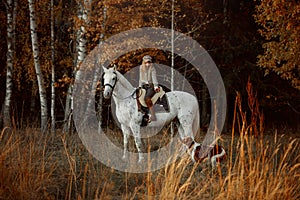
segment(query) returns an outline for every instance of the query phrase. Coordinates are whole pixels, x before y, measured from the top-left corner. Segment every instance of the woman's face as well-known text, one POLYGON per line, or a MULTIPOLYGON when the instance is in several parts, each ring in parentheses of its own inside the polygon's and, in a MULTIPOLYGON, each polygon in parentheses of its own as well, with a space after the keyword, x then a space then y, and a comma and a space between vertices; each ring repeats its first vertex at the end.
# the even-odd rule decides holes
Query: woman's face
POLYGON ((150 67, 152 63, 149 61, 148 60, 145 64, 145 66, 150 67))

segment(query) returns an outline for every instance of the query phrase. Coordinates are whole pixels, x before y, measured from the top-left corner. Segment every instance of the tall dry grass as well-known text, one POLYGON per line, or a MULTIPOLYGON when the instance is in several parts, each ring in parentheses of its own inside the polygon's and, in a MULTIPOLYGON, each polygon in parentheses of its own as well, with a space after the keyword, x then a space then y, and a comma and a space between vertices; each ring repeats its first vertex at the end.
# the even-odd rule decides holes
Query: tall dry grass
POLYGON ((188 167, 186 160, 182 160, 178 162, 166 167, 164 175, 164 182, 157 188, 161 188, 159 195, 159 199, 271 199, 300 199, 300 140, 295 138, 279 137, 276 131, 273 135, 263 135, 263 123, 264 117, 260 110, 256 96, 253 92, 249 81, 247 86, 248 96, 248 103, 250 110, 250 117, 242 108, 242 99, 240 94, 238 93, 236 98, 233 123, 232 126, 231 140, 227 141, 227 151, 228 157, 227 162, 220 166, 217 172, 212 172, 208 169, 205 174, 197 171, 198 164, 188 167))
MULTIPOLYGON (((170 164, 163 169, 157 171, 140 174, 127 173, 114 170, 105 166, 91 156, 87 151, 76 134, 72 135, 58 132, 56 135, 42 134, 36 129, 27 127, 23 130, 11 129, 3 129, 0 135, 0 199, 130 199, 258 199, 300 199, 300 143, 299 139, 282 136, 276 133, 272 135, 263 135, 263 126, 259 107, 253 103, 249 117, 243 109, 241 97, 238 93, 236 101, 231 134, 224 134, 220 142, 227 150, 227 160, 219 166, 218 170, 214 171, 202 165, 192 163, 187 155, 173 162, 171 157, 170 164)), ((248 103, 256 102, 254 93, 249 91, 248 103)), ((116 140, 122 140, 120 134, 116 134, 116 140)))
POLYGON ((54 181, 54 174, 57 167, 57 163, 53 158, 53 153, 46 149, 48 137, 35 137, 36 133, 31 133, 24 131, 21 136, 15 130, 5 129, 1 131, 0 140, 1 144, 0 157, 0 199, 43 199, 43 197, 47 197, 49 199, 53 199, 53 194, 50 194, 51 190, 55 190, 56 186, 52 184, 54 181))
POLYGON ((0 199, 200 199, 300 199, 300 152, 299 139, 288 140, 283 137, 275 136, 265 140, 257 139, 247 134, 247 128, 242 135, 233 137, 232 141, 222 141, 227 146, 228 154, 227 161, 221 164, 219 170, 212 172, 210 168, 201 170, 201 166, 192 163, 188 156, 178 160, 158 171, 141 174, 133 174, 116 171, 103 165, 89 155, 76 136, 71 136, 62 134, 57 136, 41 136, 39 132, 31 129, 23 131, 14 131, 7 134, 7 130, 2 131, 0 139, 0 199))

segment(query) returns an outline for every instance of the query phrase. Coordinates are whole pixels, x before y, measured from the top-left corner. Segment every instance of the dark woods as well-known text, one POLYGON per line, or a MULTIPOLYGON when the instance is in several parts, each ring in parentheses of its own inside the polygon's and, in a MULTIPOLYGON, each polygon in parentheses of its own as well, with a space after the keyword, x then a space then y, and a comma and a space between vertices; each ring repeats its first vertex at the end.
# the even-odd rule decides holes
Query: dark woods
MULTIPOLYGON (((285 38, 289 35, 293 41, 300 40, 295 35, 299 29, 299 24, 294 24, 295 18, 291 19, 281 7, 273 7, 290 28, 286 28, 272 36, 268 35, 272 27, 276 28, 279 21, 271 16, 262 16, 262 13, 268 13, 270 4, 244 0, 206 1, 202 4, 195 0, 183 1, 175 1, 174 14, 175 30, 190 36, 205 48, 213 59, 221 72, 227 92, 228 108, 228 122, 232 121, 235 99, 237 90, 241 94, 241 98, 247 100, 247 84, 251 83, 254 92, 255 100, 259 102, 259 108, 245 107, 250 114, 254 108, 264 113, 265 129, 294 130, 300 130, 300 95, 297 83, 299 79, 299 62, 294 57, 299 57, 299 45, 294 47, 293 43, 285 44, 286 49, 294 49, 294 56, 282 49, 272 50, 272 46, 268 45, 270 41, 281 43, 281 36, 285 38), (287 55, 284 57, 280 56, 278 61, 281 65, 272 70, 272 58, 268 61, 265 45, 276 55, 287 55), (268 25, 261 19, 269 17, 268 25), (285 63, 289 64, 280 69, 285 63)), ((44 80, 47 101, 49 124, 51 116, 51 77, 54 72, 50 69, 53 63, 55 71, 55 102, 54 115, 57 128, 62 130, 72 117, 71 104, 68 100, 78 67, 84 58, 95 46, 109 37, 120 32, 136 28, 149 26, 171 28, 171 1, 130 1, 126 0, 116 1, 93 1, 87 5, 80 1, 72 0, 65 1, 53 0, 53 7, 54 17, 51 17, 50 1, 35 1, 35 13, 39 51, 39 60, 44 80), (53 34, 51 37, 51 22, 53 22, 53 34), (52 46, 50 41, 55 41, 52 46)), ((39 90, 31 43, 29 11, 28 1, 22 0, 0 1, 0 19, 3 25, 0 29, 1 40, 0 45, 1 58, 0 79, 0 101, 1 105, 0 126, 4 126, 4 110, 7 93, 7 88, 11 89, 10 117, 12 125, 20 128, 40 123, 40 101, 39 90), (7 86, 8 70, 11 70, 12 87, 7 86), (11 60, 6 57, 12 55, 11 60), (11 50, 13 54, 8 54, 11 50)), ((182 58, 175 56, 175 68, 188 79, 196 93, 201 111, 201 125, 204 129, 209 125, 211 101, 206 87, 199 74, 182 58)), ((157 63, 171 66, 171 53, 153 49, 142 49, 127 54, 114 61, 123 73, 140 64, 142 57, 146 52, 154 57, 157 63)), ((102 111, 102 125, 111 125, 113 120, 110 113, 110 101, 103 100, 101 109, 97 104, 96 109, 102 111)), ((299 7, 299 1, 289 1, 285 6, 299 7)), ((224 131, 230 131, 231 125, 226 123, 224 131)), ((95 97, 99 98, 99 92, 95 97)))

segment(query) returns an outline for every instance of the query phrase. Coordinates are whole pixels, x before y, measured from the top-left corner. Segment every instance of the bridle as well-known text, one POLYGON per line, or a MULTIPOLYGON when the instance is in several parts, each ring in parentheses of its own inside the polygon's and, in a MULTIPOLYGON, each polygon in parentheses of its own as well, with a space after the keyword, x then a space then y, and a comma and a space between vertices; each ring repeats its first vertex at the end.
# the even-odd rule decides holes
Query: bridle
MULTIPOLYGON (((108 86, 109 86, 112 90, 113 91, 115 87, 117 82, 118 82, 119 79, 117 77, 118 77, 116 72, 112 72, 116 75, 116 77, 114 84, 112 85, 109 83, 104 84, 104 75, 105 73, 102 74, 101 79, 101 84, 103 87, 108 86)), ((123 100, 124 100, 131 97, 134 99, 134 95, 136 92, 136 88, 130 95, 123 98, 124 97, 120 98, 122 97, 117 97, 114 93, 113 95, 117 98, 123 100)))
POLYGON ((116 79, 113 85, 112 85, 108 83, 104 84, 104 77, 105 73, 102 74, 101 79, 101 84, 104 89, 105 86, 109 86, 113 91, 115 87, 118 80, 117 77, 117 73, 116 72, 112 72, 116 75, 116 79))

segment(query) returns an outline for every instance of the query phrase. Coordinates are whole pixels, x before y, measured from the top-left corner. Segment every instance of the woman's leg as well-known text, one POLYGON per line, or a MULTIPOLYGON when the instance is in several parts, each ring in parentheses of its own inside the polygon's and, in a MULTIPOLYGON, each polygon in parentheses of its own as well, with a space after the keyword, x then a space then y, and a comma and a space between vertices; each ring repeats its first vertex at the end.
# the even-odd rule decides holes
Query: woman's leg
POLYGON ((156 116, 153 108, 153 104, 151 98, 154 96, 155 92, 153 87, 150 87, 146 89, 145 100, 146 104, 150 111, 151 116, 150 120, 151 118, 151 121, 156 121, 156 116))

